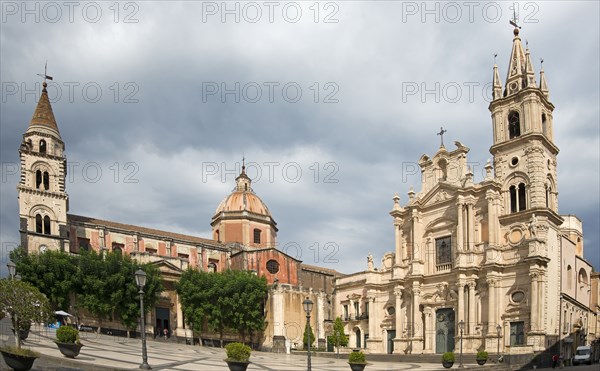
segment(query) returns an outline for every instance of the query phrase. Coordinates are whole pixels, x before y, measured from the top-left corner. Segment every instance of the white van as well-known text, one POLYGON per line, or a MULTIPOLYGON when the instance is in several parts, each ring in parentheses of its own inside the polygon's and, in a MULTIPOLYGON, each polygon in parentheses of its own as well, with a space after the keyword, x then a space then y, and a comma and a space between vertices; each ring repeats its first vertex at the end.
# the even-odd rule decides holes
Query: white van
POLYGON ((584 363, 591 365, 592 361, 591 348, 590 346, 578 346, 576 350, 575 354, 573 358, 573 365, 576 365, 584 363))

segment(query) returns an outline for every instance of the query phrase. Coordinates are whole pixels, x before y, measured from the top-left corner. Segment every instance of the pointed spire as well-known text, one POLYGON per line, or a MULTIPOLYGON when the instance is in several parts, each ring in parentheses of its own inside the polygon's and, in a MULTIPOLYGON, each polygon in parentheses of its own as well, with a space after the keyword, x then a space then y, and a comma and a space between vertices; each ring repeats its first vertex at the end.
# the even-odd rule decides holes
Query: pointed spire
MULTIPOLYGON (((498 67, 496 63, 494 63, 493 72, 493 97, 492 95, 493 101, 502 97, 502 84, 500 78, 498 67)), ((496 54, 495 57, 497 56, 496 54)))
POLYGON ((29 127, 30 128, 34 126, 40 126, 51 129, 57 132, 59 132, 58 128, 52 109, 48 96, 47 90, 46 88, 48 83, 44 82, 41 96, 36 107, 32 118, 30 122, 29 127))
POLYGON ((539 87, 541 91, 548 100, 549 98, 549 89, 546 81, 545 74, 543 67, 543 58, 541 61, 542 66, 540 72, 540 85, 539 87))
POLYGON ((519 34, 519 29, 515 28, 513 32, 514 34, 513 44, 506 81, 507 96, 520 90, 524 87, 523 76, 525 69, 526 59, 525 55, 519 34))
POLYGON ((525 74, 524 78, 526 79, 526 86, 529 87, 536 87, 535 75, 531 60, 529 48, 527 47, 525 54, 526 55, 525 74))

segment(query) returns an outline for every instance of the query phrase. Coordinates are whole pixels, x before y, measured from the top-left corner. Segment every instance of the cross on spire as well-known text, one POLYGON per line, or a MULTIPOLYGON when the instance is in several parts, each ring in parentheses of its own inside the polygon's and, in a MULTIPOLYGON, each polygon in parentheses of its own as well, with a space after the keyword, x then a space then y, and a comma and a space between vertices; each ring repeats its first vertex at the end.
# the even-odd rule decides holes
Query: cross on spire
POLYGON ((443 140, 443 136, 445 132, 446 134, 447 130, 444 130, 443 127, 440 127, 440 132, 436 134, 439 135, 440 135, 441 139, 441 143, 440 147, 444 147, 443 140))
MULTIPOLYGON (((517 22, 518 22, 517 12, 516 11, 517 7, 514 2, 512 7, 513 9, 513 19, 509 20, 509 23, 517 29, 521 29, 521 26, 518 26, 517 22)), ((516 32, 518 32, 517 30, 516 32)))
POLYGON ((39 76, 43 78, 44 78, 44 84, 46 84, 46 80, 53 80, 53 77, 47 75, 47 62, 46 60, 44 72, 43 74, 36 74, 39 76))

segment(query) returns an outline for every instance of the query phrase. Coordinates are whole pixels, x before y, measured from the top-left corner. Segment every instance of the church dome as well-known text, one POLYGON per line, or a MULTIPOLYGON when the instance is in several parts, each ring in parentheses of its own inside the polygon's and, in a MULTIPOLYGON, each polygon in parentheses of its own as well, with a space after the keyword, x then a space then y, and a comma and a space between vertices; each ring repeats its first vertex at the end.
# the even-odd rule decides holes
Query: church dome
POLYGON ((216 209, 215 214, 218 215, 224 212, 240 212, 244 211, 265 216, 271 217, 271 214, 265 203, 256 195, 250 186, 251 180, 245 173, 244 167, 241 174, 236 179, 236 186, 232 193, 224 198, 216 209))

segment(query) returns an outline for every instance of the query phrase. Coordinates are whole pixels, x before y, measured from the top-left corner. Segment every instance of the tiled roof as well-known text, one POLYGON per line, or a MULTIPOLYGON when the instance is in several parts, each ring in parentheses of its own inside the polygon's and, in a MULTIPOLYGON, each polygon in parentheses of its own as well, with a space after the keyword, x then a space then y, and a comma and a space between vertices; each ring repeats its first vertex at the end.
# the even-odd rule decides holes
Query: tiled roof
POLYGON ((46 87, 44 82, 44 87, 43 89, 29 126, 33 126, 37 125, 50 128, 58 132, 58 128, 47 93, 46 87))
POLYGON ((333 269, 317 266, 305 264, 303 262, 302 267, 302 269, 327 273, 331 274, 337 277, 340 277, 346 275, 333 269))
POLYGON ((172 239, 179 240, 193 244, 206 244, 221 248, 226 248, 223 244, 213 240, 199 237, 176 233, 138 226, 99 219, 83 216, 68 214, 68 219, 70 223, 83 223, 128 231, 160 237, 167 239, 172 239))

